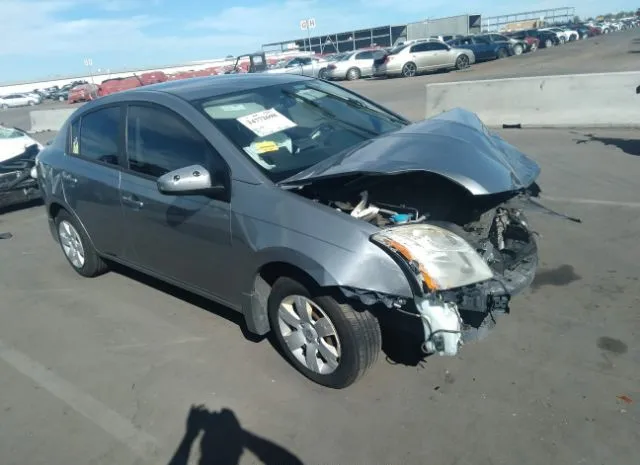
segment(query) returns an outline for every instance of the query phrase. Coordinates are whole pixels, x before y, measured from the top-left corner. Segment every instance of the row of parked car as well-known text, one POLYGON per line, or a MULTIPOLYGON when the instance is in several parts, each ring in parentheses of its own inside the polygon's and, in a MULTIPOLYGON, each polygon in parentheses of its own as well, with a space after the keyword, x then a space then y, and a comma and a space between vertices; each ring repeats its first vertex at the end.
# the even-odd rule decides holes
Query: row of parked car
POLYGON ((422 72, 444 69, 464 69, 477 62, 505 58, 511 56, 534 52, 540 48, 548 48, 614 31, 636 27, 640 21, 634 18, 615 23, 593 23, 558 25, 550 27, 523 30, 500 33, 489 33, 465 36, 459 35, 434 36, 400 43, 394 47, 364 49, 335 54, 323 58, 327 61, 326 67, 319 66, 318 77, 331 80, 354 80, 364 77, 383 77, 396 76, 411 77, 422 72))

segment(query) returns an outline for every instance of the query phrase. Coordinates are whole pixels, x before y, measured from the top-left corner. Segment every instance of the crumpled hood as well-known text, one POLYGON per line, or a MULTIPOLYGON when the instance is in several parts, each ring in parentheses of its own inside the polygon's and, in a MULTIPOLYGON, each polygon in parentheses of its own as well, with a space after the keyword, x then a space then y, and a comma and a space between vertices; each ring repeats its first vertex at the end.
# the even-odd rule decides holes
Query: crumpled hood
POLYGON ((496 134, 489 131, 474 113, 461 109, 454 109, 432 118, 409 125, 395 132, 383 135, 327 159, 279 183, 283 186, 306 185, 325 179, 357 174, 374 175, 397 174, 414 171, 423 171, 439 174, 461 185, 474 195, 493 194, 518 190, 528 187, 539 177, 540 167, 523 153, 496 134))

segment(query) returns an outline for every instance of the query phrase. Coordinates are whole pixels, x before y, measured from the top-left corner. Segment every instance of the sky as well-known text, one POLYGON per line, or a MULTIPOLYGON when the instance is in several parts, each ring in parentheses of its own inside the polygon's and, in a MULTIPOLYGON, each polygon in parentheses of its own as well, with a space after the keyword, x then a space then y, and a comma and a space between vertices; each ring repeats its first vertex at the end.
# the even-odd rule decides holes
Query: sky
MULTIPOLYGON (((532 3, 510 0, 425 0, 421 1, 391 0, 0 0, 0 10, 3 20, 0 29, 0 82, 4 82, 85 73, 84 58, 91 58, 94 70, 179 64, 194 60, 203 60, 259 50, 262 44, 299 38, 304 35, 299 28, 300 19, 312 17, 316 19, 316 35, 390 24, 399 24, 426 19, 469 13, 487 16, 537 9, 572 6, 568 0, 542 0, 532 3)), ((584 17, 623 10, 634 10, 637 2, 630 0, 610 0, 606 4, 595 0, 575 0, 576 14, 584 17)))

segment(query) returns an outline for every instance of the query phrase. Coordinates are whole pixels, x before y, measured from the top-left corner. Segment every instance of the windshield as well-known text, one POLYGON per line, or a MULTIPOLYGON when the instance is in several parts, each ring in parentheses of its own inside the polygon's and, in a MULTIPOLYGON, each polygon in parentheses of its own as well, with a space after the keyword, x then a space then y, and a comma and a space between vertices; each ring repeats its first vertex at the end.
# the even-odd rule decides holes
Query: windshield
POLYGON ((382 134, 397 130, 409 123, 337 86, 323 81, 311 80, 259 88, 214 98, 199 103, 205 114, 255 165, 273 181, 277 182, 293 175, 319 162, 382 134))
POLYGON ((0 126, 0 139, 7 139, 20 138, 26 136, 23 132, 13 128, 9 128, 0 126))

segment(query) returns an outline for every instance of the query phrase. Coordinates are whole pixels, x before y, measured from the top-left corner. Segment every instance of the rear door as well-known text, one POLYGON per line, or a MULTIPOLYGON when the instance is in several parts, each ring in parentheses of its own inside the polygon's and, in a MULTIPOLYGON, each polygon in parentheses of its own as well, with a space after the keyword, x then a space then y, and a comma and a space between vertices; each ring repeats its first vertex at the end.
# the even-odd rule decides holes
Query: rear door
POLYGON ((475 46, 474 51, 476 55, 476 59, 484 60, 494 58, 493 48, 493 44, 487 38, 483 37, 473 37, 472 41, 475 46))
POLYGON ((127 229, 131 234, 134 252, 133 262, 157 274, 209 293, 227 301, 232 298, 224 292, 231 287, 224 284, 228 278, 227 265, 235 260, 231 253, 230 204, 228 200, 221 200, 202 195, 173 196, 160 193, 156 183, 158 177, 170 171, 195 164, 199 164, 218 173, 228 173, 228 167, 216 150, 208 142, 199 131, 178 114, 163 106, 153 104, 141 103, 128 105, 126 123, 126 138, 127 170, 122 174, 121 199, 127 229))
POLYGON ((374 58, 373 51, 364 51, 356 54, 355 59, 355 65, 359 68, 361 72, 361 76, 370 76, 373 72, 373 60, 374 58))
POLYGON ((71 123, 68 136, 67 147, 61 177, 65 199, 67 203, 79 218, 89 234, 95 246, 101 253, 122 258, 127 245, 119 194, 122 143, 121 106, 117 104, 110 106, 106 106, 84 114, 71 123))
POLYGON ((410 54, 412 61, 416 64, 418 71, 429 69, 433 66, 432 57, 426 46, 429 43, 425 42, 421 42, 410 46, 410 54))
POLYGON ((432 54, 433 58, 434 67, 438 69, 449 66, 454 64, 455 59, 454 53, 450 52, 450 47, 445 44, 441 42, 432 42, 427 44, 432 54))

